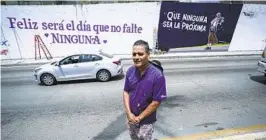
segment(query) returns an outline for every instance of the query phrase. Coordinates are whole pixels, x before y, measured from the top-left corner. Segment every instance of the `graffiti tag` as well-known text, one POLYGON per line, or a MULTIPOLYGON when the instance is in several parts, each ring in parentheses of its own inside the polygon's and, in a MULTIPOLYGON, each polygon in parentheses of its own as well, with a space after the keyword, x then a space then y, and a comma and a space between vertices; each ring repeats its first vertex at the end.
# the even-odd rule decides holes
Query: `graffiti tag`
POLYGON ((8 54, 8 50, 7 49, 3 49, 2 51, 1 49, 1 55, 7 55, 8 54))

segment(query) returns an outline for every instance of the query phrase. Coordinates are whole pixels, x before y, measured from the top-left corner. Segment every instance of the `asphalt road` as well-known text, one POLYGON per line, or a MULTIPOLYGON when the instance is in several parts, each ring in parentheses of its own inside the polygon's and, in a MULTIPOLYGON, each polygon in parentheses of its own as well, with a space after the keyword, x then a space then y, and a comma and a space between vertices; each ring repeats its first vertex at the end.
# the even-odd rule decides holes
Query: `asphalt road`
MULTIPOLYGON (((100 83, 94 80, 89 80, 66 82, 62 82, 57 85, 49 87, 38 85, 33 81, 33 69, 37 66, 25 66, 23 67, 1 67, 1 74, 1 136, 3 140, 32 140, 41 139, 46 140, 54 139, 61 140, 86 139, 109 140, 125 140, 129 139, 127 130, 123 104, 122 99, 122 92, 124 80, 123 76, 117 77, 106 83, 100 83)), ((260 56, 256 56, 248 57, 243 57, 205 58, 161 60, 164 68, 167 82, 168 100, 162 104, 158 111, 158 120, 155 126, 154 136, 159 139, 163 138, 187 135, 202 132, 240 127, 266 123, 266 81, 261 73, 256 71, 256 66, 260 56)), ((132 64, 131 61, 124 61, 125 71, 132 64)))

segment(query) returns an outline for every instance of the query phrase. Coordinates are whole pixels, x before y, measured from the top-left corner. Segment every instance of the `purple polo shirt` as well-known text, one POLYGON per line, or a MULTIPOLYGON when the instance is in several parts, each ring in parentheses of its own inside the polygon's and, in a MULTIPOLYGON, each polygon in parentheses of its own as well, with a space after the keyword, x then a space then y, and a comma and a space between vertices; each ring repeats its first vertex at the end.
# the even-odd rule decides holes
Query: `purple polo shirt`
MULTIPOLYGON (((134 66, 130 67, 127 72, 125 81, 124 90, 128 92, 130 95, 130 108, 132 113, 137 116, 143 112, 153 100, 161 102, 161 101, 165 100, 167 96, 166 91, 166 83, 165 78, 162 72, 157 68, 151 64, 148 67, 142 77, 140 77, 140 71, 134 66)), ((156 121, 156 111, 149 115, 148 117, 144 118, 140 124, 148 124, 152 123, 156 121)))

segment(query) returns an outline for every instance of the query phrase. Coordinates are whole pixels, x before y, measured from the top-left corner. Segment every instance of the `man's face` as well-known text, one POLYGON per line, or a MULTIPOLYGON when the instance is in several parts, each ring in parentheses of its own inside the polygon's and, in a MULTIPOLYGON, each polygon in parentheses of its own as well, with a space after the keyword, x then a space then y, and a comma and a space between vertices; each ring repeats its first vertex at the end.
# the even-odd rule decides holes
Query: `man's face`
POLYGON ((134 46, 133 49, 133 54, 132 52, 133 60, 134 63, 137 68, 140 68, 146 65, 149 61, 149 54, 146 52, 144 47, 140 45, 136 46, 134 46))

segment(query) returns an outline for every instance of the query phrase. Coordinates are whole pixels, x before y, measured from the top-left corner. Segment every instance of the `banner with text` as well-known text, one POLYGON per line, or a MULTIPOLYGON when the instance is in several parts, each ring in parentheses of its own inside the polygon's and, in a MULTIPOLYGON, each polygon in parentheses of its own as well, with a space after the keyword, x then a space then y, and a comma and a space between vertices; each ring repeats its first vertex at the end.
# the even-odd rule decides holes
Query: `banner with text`
POLYGON ((242 8, 242 4, 236 4, 232 5, 228 4, 212 3, 186 3, 166 2, 162 2, 161 7, 159 23, 158 32, 158 45, 159 49, 164 50, 168 50, 172 48, 180 48, 184 50, 184 48, 190 48, 191 50, 196 47, 200 49, 204 48, 208 43, 211 46, 222 44, 224 44, 227 50, 232 38, 239 16, 242 8))

